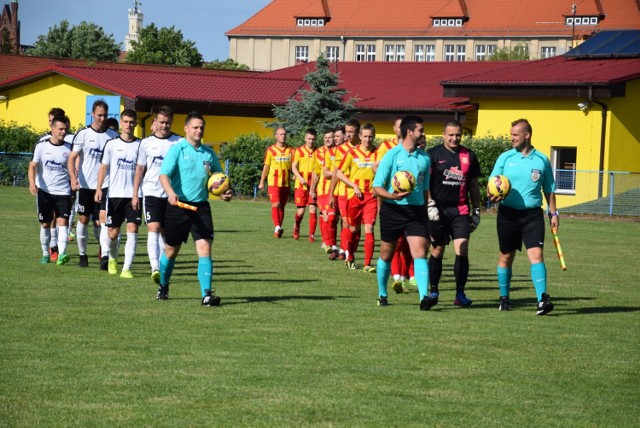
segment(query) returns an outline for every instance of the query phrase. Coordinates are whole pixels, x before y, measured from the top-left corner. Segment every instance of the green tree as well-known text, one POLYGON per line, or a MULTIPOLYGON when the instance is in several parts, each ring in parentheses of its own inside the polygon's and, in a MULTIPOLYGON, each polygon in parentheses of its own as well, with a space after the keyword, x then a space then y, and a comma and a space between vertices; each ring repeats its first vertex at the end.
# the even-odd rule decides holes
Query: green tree
POLYGON ((346 122, 357 99, 351 98, 345 101, 347 91, 338 88, 339 78, 338 74, 331 72, 328 60, 322 55, 317 59, 316 70, 312 71, 305 75, 304 80, 308 85, 310 89, 302 89, 283 106, 277 106, 272 110, 276 121, 265 124, 269 128, 277 128, 282 126, 292 135, 301 135, 309 126, 317 129, 320 133, 327 129, 332 129, 346 122))
POLYGON ((0 53, 5 54, 9 54, 13 53, 12 40, 9 30, 5 27, 3 27, 1 32, 0 35, 0 53))
POLYGON ((158 64, 199 67, 203 64, 203 59, 194 42, 190 40, 184 40, 181 30, 176 30, 174 26, 158 28, 152 23, 141 30, 138 41, 131 41, 132 49, 127 54, 125 61, 130 63, 153 64, 158 64))
POLYGON ((83 22, 71 28, 68 21, 64 20, 50 29, 47 34, 39 36, 33 48, 29 49, 27 53, 34 56, 55 57, 61 58, 84 59, 90 61, 116 61, 120 52, 120 47, 115 41, 112 34, 107 36, 102 27, 93 23, 83 22))
POLYGON ((266 148, 275 142, 274 137, 261 137, 255 133, 247 135, 241 135, 221 148, 221 158, 229 162, 229 171, 228 171, 232 186, 236 192, 245 197, 253 197, 254 188, 258 185, 262 170, 263 158, 266 148))
POLYGON ((518 44, 513 49, 509 48, 503 48, 495 50, 487 59, 489 61, 505 61, 524 60, 528 60, 530 59, 528 51, 528 47, 526 45, 518 44))
POLYGON ((226 70, 230 70, 249 71, 250 67, 244 64, 239 63, 230 58, 223 61, 219 60, 215 60, 211 62, 205 63, 203 64, 203 68, 209 69, 226 70))

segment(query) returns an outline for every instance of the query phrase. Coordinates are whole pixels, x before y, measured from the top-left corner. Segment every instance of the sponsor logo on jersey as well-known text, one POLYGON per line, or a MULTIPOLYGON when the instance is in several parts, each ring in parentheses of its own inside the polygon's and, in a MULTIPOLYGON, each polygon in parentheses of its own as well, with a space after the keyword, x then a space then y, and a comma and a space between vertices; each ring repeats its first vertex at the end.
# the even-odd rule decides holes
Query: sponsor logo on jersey
POLYGON ((540 179, 541 173, 541 171, 537 169, 532 169, 531 172, 531 177, 534 182, 536 182, 540 179))
POLYGON ((130 161, 126 159, 120 158, 117 161, 118 169, 131 171, 135 170, 136 165, 135 161, 130 161))

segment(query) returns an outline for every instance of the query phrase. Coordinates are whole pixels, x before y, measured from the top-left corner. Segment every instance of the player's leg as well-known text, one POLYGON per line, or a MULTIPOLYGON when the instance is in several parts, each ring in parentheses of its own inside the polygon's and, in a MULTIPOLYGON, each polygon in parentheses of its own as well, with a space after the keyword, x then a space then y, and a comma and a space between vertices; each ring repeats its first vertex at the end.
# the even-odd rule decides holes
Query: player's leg
POLYGON ((271 203, 271 216, 272 222, 274 226, 274 238, 281 238, 283 232, 282 231, 280 216, 280 188, 276 186, 268 186, 268 193, 269 199, 271 203))
POLYGON ((107 210, 108 192, 108 188, 102 188, 103 194, 102 200, 99 205, 99 211, 97 217, 99 221, 99 232, 98 239, 100 243, 100 254, 101 264, 100 266, 101 270, 108 270, 109 248, 109 238, 107 222, 107 210))
POLYGON ((536 310, 536 315, 545 315, 553 310, 554 306, 547 292, 547 271, 543 256, 543 249, 545 234, 545 225, 544 216, 541 210, 531 210, 522 222, 523 230, 523 241, 530 264, 530 270, 531 278, 535 289, 538 304, 536 310))
POLYGON ((300 235, 300 227, 304 214, 308 199, 308 190, 298 188, 294 190, 294 201, 296 206, 296 210, 294 218, 293 238, 298 240, 300 235))
POLYGON ((138 230, 142 220, 141 217, 141 210, 132 207, 130 198, 126 198, 124 202, 126 206, 126 212, 125 216, 127 223, 126 230, 127 228, 127 238, 125 248, 125 257, 121 274, 121 277, 127 279, 134 278, 131 272, 131 268, 134 259, 137 246, 138 230))
POLYGON ((198 204, 198 211, 194 213, 187 213, 193 220, 193 224, 191 228, 191 234, 196 246, 196 251, 198 255, 198 271, 197 275, 200 286, 202 300, 201 303, 206 306, 218 306, 220 303, 220 298, 216 296, 212 288, 213 272, 213 262, 211 256, 211 249, 214 236, 213 222, 209 203, 198 204))
POLYGON ((363 216, 362 221, 364 224, 365 237, 364 250, 364 259, 365 271, 367 266, 369 266, 368 272, 374 272, 375 268, 371 263, 375 246, 375 242, 374 227, 378 210, 378 203, 377 198, 370 195, 366 200, 363 209, 363 216))
POLYGON ((147 227, 147 252, 151 269, 151 278, 158 285, 160 280, 159 261, 160 256, 164 251, 164 242, 162 237, 163 231, 164 215, 166 211, 167 199, 154 197, 144 197, 144 214, 147 227))
MULTIPOLYGON (((125 217, 125 213, 123 211, 124 207, 122 203, 122 198, 109 198, 107 204, 107 210, 108 216, 105 215, 106 218, 107 238, 106 256, 107 260, 107 270, 110 275, 114 275, 117 274, 117 244, 120 233, 120 229, 125 217)), ((101 242, 102 252, 104 255, 104 248, 101 242)))
POLYGON ((70 258, 67 252, 68 231, 69 219, 71 208, 71 200, 69 196, 57 196, 54 198, 55 202, 55 208, 54 213, 56 217, 55 221, 58 229, 58 240, 57 245, 59 252, 57 263, 59 265, 63 265, 67 263, 70 258))
POLYGON ((180 251, 182 244, 187 241, 192 222, 183 209, 168 204, 166 208, 165 221, 165 250, 161 255, 159 260, 160 280, 157 296, 157 300, 168 300, 169 288, 171 276, 175 265, 175 261, 180 251))
POLYGON ((499 310, 507 311, 510 310, 510 288, 512 276, 512 266, 516 254, 516 250, 521 250, 522 238, 522 231, 519 222, 519 215, 518 211, 501 205, 498 209, 496 224, 499 246, 499 257, 497 269, 497 273, 500 297, 500 301, 499 310))
POLYGON ((317 208, 316 203, 311 202, 308 206, 309 208, 309 234, 308 238, 309 242, 315 242, 315 235, 318 221, 317 214, 317 208))
POLYGON ((78 199, 77 204, 78 218, 76 231, 77 243, 79 255, 79 261, 78 265, 81 267, 88 267, 87 247, 88 241, 88 229, 92 214, 95 210, 94 191, 90 189, 80 189, 78 192, 78 199))
POLYGON ((459 215, 450 220, 450 234, 453 239, 453 244, 455 253, 454 270, 454 276, 456 283, 456 296, 453 305, 465 307, 471 306, 472 301, 466 297, 465 291, 466 283, 468 278, 469 266, 468 252, 470 235, 469 218, 467 215, 459 215))

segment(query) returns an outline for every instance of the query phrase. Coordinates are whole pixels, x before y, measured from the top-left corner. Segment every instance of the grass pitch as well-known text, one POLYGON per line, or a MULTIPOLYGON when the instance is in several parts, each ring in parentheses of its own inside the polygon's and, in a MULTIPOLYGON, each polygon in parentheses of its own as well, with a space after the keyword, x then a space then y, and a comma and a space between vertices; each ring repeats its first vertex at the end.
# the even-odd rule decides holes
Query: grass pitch
POLYGON ((214 202, 214 285, 222 299, 221 308, 201 307, 196 275, 197 261, 191 240, 184 246, 173 275, 169 302, 157 302, 146 256, 146 230, 142 226, 132 280, 121 280, 98 270, 97 244, 91 239, 89 269, 78 269, 76 242, 70 244, 71 264, 39 266, 40 251, 34 198, 23 188, 0 188, 0 209, 0 425, 7 426, 441 426, 549 425, 554 426, 638 426, 640 395, 640 275, 636 264, 640 251, 640 223, 562 218, 559 232, 569 270, 561 272, 549 233, 546 251, 550 295, 557 308, 546 317, 535 316, 535 296, 525 255, 518 254, 515 262, 511 313, 499 312, 496 276, 497 244, 494 215, 485 215, 471 242, 471 268, 467 295, 475 301, 470 309, 455 308, 451 248, 445 257, 440 303, 429 312, 419 312, 417 291, 396 296, 390 288, 390 307, 376 307, 376 275, 346 270, 340 262, 330 262, 317 244, 291 239, 293 207, 287 206, 284 239, 273 239, 268 203, 246 201, 214 202))

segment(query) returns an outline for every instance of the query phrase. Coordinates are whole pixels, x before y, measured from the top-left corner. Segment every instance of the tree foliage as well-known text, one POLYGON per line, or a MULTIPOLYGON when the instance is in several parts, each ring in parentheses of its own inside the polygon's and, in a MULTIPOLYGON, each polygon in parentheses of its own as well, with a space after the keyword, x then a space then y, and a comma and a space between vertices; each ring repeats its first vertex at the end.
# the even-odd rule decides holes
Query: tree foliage
POLYGON ((35 56, 81 59, 92 61, 116 61, 120 52, 120 47, 115 41, 112 34, 107 36, 102 27, 95 24, 83 21, 76 26, 70 27, 68 21, 64 20, 50 29, 47 34, 39 36, 33 48, 29 49, 27 54, 35 56))
POLYGON ((3 27, 0 33, 0 54, 11 54, 16 52, 13 52, 12 39, 9 30, 5 27, 3 27))
POLYGON ((153 64, 200 67, 203 62, 203 58, 192 40, 184 39, 181 30, 176 30, 174 26, 158 28, 152 23, 141 30, 138 41, 131 41, 132 49, 127 54, 125 61, 130 63, 153 64))
POLYGON ((528 51, 527 46, 519 44, 512 49, 510 48, 503 48, 495 50, 487 59, 489 61, 505 61, 526 60, 530 59, 528 51))
POLYGON ((209 69, 224 70, 228 70, 249 71, 250 67, 244 64, 239 63, 230 58, 223 61, 219 60, 215 60, 211 62, 205 63, 203 64, 203 68, 209 69))
POLYGON ((38 140, 45 132, 44 130, 40 131, 36 130, 30 125, 19 125, 14 121, 5 121, 0 118, 0 152, 15 153, 25 152, 29 153, 33 151, 34 146, 38 140))
POLYGON ((329 61, 322 55, 317 59, 316 70, 312 71, 305 75, 304 81, 309 85, 309 89, 303 89, 283 106, 276 106, 273 110, 275 121, 267 124, 266 126, 272 128, 284 127, 290 135, 300 135, 308 128, 314 128, 320 133, 327 129, 332 129, 345 123, 349 118, 356 100, 352 98, 345 101, 347 90, 337 88, 339 81, 339 75, 332 72, 329 67, 329 61))
POLYGON ((255 187, 259 182, 262 169, 264 154, 268 146, 274 144, 275 140, 273 137, 262 137, 255 133, 245 135, 241 135, 221 148, 221 156, 225 161, 229 160, 229 174, 234 190, 244 197, 252 197, 255 187))
MULTIPOLYGON (((480 166, 481 175, 478 179, 480 188, 481 204, 486 207, 487 200, 485 191, 487 184, 487 180, 499 155, 508 150, 512 147, 510 140, 507 136, 486 136, 482 137, 467 137, 463 138, 462 144, 476 153, 480 166)), ((430 148, 443 143, 443 137, 427 138, 426 149, 430 148)))

